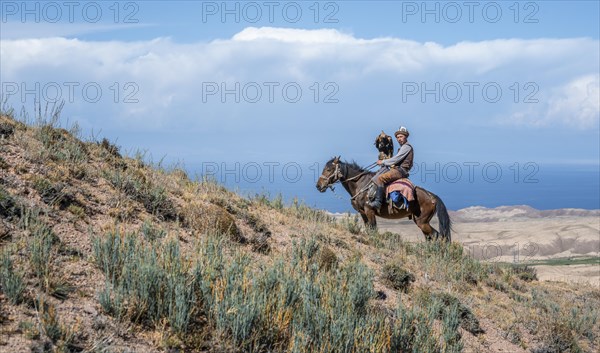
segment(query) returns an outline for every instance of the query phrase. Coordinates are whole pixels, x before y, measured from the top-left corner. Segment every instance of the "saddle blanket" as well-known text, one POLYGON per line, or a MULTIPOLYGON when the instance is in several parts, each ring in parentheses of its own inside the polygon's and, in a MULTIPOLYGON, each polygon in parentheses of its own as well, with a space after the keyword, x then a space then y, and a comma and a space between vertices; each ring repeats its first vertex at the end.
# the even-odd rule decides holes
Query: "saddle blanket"
POLYGON ((386 196, 395 191, 399 191, 409 202, 415 200, 414 193, 415 186, 408 178, 403 178, 393 182, 386 187, 386 196))

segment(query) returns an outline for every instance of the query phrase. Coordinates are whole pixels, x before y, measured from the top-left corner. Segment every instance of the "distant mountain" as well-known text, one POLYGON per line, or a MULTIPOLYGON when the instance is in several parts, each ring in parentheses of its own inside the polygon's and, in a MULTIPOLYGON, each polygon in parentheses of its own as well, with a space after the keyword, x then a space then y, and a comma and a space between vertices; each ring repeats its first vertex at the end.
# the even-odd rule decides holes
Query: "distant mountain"
POLYGON ((480 206, 475 206, 462 209, 455 211, 449 211, 451 217, 453 221, 466 222, 494 222, 507 220, 524 219, 533 219, 563 217, 600 217, 600 210, 590 210, 570 208, 550 210, 538 210, 526 205, 519 205, 517 206, 502 206, 494 208, 488 208, 480 206))

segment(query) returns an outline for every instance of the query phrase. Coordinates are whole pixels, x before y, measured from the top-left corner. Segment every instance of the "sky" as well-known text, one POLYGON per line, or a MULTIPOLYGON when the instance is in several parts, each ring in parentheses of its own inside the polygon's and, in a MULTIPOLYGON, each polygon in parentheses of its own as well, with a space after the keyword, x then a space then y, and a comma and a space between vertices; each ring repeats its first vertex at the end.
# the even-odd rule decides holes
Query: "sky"
POLYGON ((2 0, 0 10, 0 79, 3 103, 33 116, 37 100, 45 107, 56 101, 65 101, 62 115, 66 123, 77 122, 87 136, 106 136, 132 155, 138 148, 157 160, 180 162, 203 173, 215 166, 242 174, 244 166, 259 166, 261 174, 269 175, 268 163, 321 165, 334 155, 366 165, 377 159, 373 141, 382 130, 391 136, 400 125, 408 127, 417 163, 461 166, 466 176, 468 163, 515 165, 599 166, 600 154, 600 10, 598 1, 213 1, 30 2, 2 0))

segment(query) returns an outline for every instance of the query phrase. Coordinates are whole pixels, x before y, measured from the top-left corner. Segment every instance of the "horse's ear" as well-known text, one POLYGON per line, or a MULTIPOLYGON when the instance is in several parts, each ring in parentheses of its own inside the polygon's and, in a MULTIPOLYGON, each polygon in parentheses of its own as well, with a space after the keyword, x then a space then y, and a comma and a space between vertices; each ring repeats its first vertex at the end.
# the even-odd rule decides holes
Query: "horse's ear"
POLYGON ((336 163, 338 163, 340 159, 340 156, 337 156, 336 158, 335 156, 333 162, 336 163))

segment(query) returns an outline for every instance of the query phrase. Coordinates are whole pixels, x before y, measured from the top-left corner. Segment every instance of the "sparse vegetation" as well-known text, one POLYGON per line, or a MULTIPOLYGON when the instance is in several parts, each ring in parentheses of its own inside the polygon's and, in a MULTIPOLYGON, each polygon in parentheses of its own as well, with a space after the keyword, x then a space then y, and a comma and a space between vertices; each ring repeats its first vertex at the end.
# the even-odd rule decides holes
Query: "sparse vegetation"
POLYGON ((47 302, 43 297, 38 297, 35 303, 42 333, 51 340, 54 345, 57 352, 71 352, 74 348, 75 336, 76 328, 68 326, 60 322, 60 319, 53 304, 47 302))
POLYGON ((396 263, 390 263, 383 266, 382 271, 382 276, 387 284, 396 290, 400 290, 407 293, 411 283, 415 281, 414 275, 402 268, 400 264, 396 263))
POLYGON ((69 205, 67 208, 68 211, 75 216, 81 219, 82 219, 86 216, 85 211, 82 207, 75 205, 69 205))
POLYGON ((123 158, 122 157, 119 151, 119 147, 112 143, 107 139, 103 138, 101 142, 99 144, 104 150, 114 157, 121 158, 123 158))
POLYGON ((0 185, 0 216, 9 220, 15 219, 13 218, 20 216, 21 208, 19 204, 11 194, 0 185))
POLYGON ((576 257, 556 258, 544 260, 539 260, 527 262, 527 266, 547 265, 548 266, 557 266, 580 265, 600 265, 600 257, 596 256, 579 256, 581 257, 576 257))
POLYGON ((119 231, 108 233, 105 239, 99 238, 93 238, 94 256, 96 263, 104 272, 107 278, 107 286, 100 295, 100 301, 106 312, 123 320, 129 320, 135 322, 145 322, 157 325, 161 319, 167 319, 170 325, 178 332, 185 332, 192 313, 193 295, 192 280, 189 269, 189 262, 185 258, 181 258, 180 249, 177 241, 171 239, 163 245, 152 244, 148 245, 143 244, 136 235, 132 234, 121 235, 119 231))
POLYGON ((332 223, 332 224, 336 222, 335 218, 324 211, 312 208, 295 198, 292 202, 292 205, 286 210, 293 215, 302 220, 312 222, 332 223))
POLYGON ((352 215, 349 214, 342 218, 340 222, 344 228, 350 232, 352 234, 359 234, 361 231, 361 222, 362 222, 359 218, 358 214, 352 215))
POLYGON ((57 205, 60 209, 66 209, 76 203, 75 196, 69 191, 67 186, 63 183, 53 183, 46 178, 42 177, 36 177, 33 181, 33 186, 45 203, 51 206, 57 205))
POLYGON ((168 196, 165 188, 151 181, 146 175, 143 168, 130 170, 111 169, 103 171, 103 176, 120 192, 136 201, 140 202, 148 212, 164 220, 175 220, 178 215, 177 211, 172 201, 168 196))
MULTIPOLYGON (((107 140, 81 142, 77 126, 61 129, 55 108, 24 124, 4 115, 0 119, 2 149, 0 191, 0 321, 7 334, 1 342, 15 351, 105 351, 310 352, 435 352, 486 351, 490 343, 507 345, 506 351, 525 349, 535 352, 595 352, 600 345, 599 296, 595 288, 537 281, 533 263, 523 266, 483 263, 472 258, 459 243, 409 242, 396 233, 363 231, 360 218, 354 214, 339 220, 324 211, 314 209, 295 199, 288 206, 280 194, 272 199, 265 194, 244 198, 210 179, 191 180, 181 168, 166 168, 146 162, 144 152, 130 158, 107 140)), ((595 257, 560 261, 594 263, 595 257)))
POLYGON ((25 285, 22 274, 15 269, 14 264, 11 258, 11 252, 7 249, 3 249, 0 253, 0 288, 12 304, 18 304, 22 302, 25 285))
POLYGON ((145 239, 151 242, 160 239, 164 238, 166 235, 166 231, 155 226, 148 220, 146 220, 142 225, 141 229, 141 233, 145 239))
POLYGON ((431 293, 427 292, 423 292, 419 299, 424 306, 433 307, 438 307, 438 317, 447 320, 455 320, 465 330, 475 335, 484 333, 480 326, 479 322, 471 310, 471 309, 461 303, 459 299, 446 292, 435 292, 431 293))
MULTIPOLYGON (((428 348, 441 349, 437 342, 426 336, 412 336, 435 318, 423 312, 404 309, 399 313, 403 319, 391 326, 386 325, 384 319, 375 313, 368 303, 373 297, 372 272, 358 260, 351 261, 334 272, 327 271, 333 266, 326 253, 314 239, 304 240, 294 245, 289 255, 278 259, 270 266, 259 268, 250 265, 250 257, 236 251, 230 261, 223 259, 226 243, 221 237, 210 237, 199 244, 197 263, 190 267, 190 259, 180 257, 176 242, 169 241, 161 245, 142 245, 132 233, 123 237, 116 233, 110 233, 105 240, 96 237, 94 248, 96 262, 104 271, 108 282, 106 289, 98 295, 105 310, 118 318, 137 321, 145 320, 155 325, 164 317, 174 331, 182 333, 193 329, 191 313, 204 314, 218 336, 231 339, 233 346, 252 350, 252 347, 261 347, 265 350, 285 350, 303 352, 323 351, 364 351, 375 345, 387 350, 393 348, 388 340, 389 334, 397 345, 413 349, 428 348), (356 340, 356 337, 368 337, 370 340, 356 340)), ((459 344, 459 338, 445 344, 453 346, 459 344)))
POLYGON ((45 224, 36 221, 30 226, 31 235, 27 247, 29 254, 29 262, 32 270, 38 281, 39 286, 45 291, 50 290, 51 261, 52 251, 53 251, 52 247, 55 237, 53 233, 45 224))
POLYGON ((527 282, 536 281, 538 280, 537 275, 536 268, 525 265, 513 265, 511 269, 514 274, 520 279, 527 282))
POLYGON ((14 125, 11 124, 7 122, 1 122, 0 125, 0 138, 7 138, 11 137, 14 133, 14 125))
POLYGON ((411 253, 417 254, 417 257, 426 271, 437 280, 446 281, 450 281, 475 285, 487 278, 491 270, 491 265, 483 263, 464 253, 464 248, 459 244, 455 242, 448 244, 438 241, 415 244, 415 246, 410 246, 406 249, 411 253))

